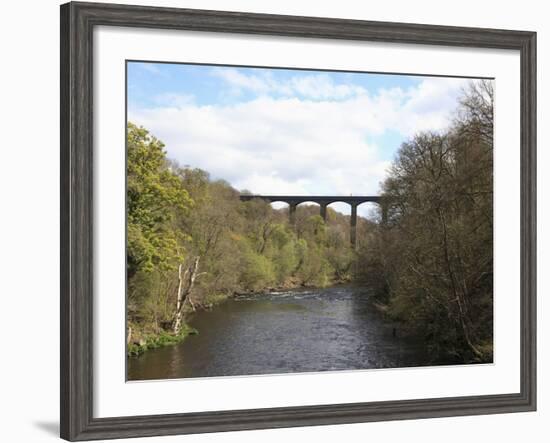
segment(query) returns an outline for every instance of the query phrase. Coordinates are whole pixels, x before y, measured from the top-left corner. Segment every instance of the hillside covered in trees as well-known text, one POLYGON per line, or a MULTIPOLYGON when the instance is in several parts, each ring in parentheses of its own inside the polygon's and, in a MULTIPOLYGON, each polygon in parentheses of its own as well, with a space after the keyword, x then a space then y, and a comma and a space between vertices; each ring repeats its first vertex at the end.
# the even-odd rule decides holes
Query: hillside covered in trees
POLYGON ((224 181, 211 179, 206 171, 179 166, 167 158, 163 144, 144 129, 129 122, 127 137, 127 203, 128 353, 135 356, 148 348, 176 342, 195 331, 186 324, 187 316, 195 310, 211 308, 234 294, 304 286, 323 286, 351 281, 367 286, 386 316, 402 325, 404 331, 424 337, 435 361, 482 362, 492 361, 492 259, 492 213, 493 91, 491 82, 474 82, 461 98, 452 125, 444 132, 419 134, 403 143, 382 187, 382 195, 388 207, 387 221, 382 224, 359 217, 356 250, 349 245, 349 217, 328 208, 327 223, 320 217, 318 206, 298 206, 294 225, 290 225, 287 209, 274 209, 264 201, 241 202, 237 191, 224 181))
MULTIPOLYGON (((185 325, 185 315, 197 309, 209 308, 228 297, 238 293, 305 286, 322 286, 351 280, 355 255, 350 247, 349 218, 329 208, 326 225, 319 213, 319 207, 302 205, 298 208, 294 225, 289 224, 288 209, 275 210, 264 200, 241 202, 237 191, 224 181, 211 179, 206 171, 178 166, 166 158, 162 143, 144 129, 128 123, 128 231, 127 254, 129 353, 139 352, 145 347, 175 341, 191 331, 185 325)), ((358 227, 360 232, 368 222, 362 218, 358 227)))

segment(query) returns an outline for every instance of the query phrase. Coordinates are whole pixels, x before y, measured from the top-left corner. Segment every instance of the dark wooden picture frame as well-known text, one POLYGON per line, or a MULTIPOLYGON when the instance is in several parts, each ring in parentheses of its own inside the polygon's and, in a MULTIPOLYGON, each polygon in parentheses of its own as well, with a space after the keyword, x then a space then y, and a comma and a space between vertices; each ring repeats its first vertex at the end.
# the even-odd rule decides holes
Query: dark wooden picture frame
POLYGON ((69 3, 61 6, 61 273, 61 437, 70 441, 82 440, 212 432, 436 417, 532 411, 536 409, 536 34, 531 32, 318 18, 88 3, 69 3), (492 395, 260 409, 142 416, 98 418, 93 417, 93 228, 93 124, 92 80, 93 28, 100 25, 130 27, 222 32, 313 38, 356 40, 482 48, 509 49, 519 51, 521 59, 521 301, 521 393, 492 395))

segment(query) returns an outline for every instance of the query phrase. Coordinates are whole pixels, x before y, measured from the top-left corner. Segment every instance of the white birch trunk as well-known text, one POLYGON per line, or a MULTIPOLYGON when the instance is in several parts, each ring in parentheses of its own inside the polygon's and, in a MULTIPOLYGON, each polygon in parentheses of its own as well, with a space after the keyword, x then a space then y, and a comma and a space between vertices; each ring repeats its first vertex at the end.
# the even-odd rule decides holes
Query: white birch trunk
POLYGON ((190 296, 192 290, 196 279, 200 258, 198 255, 190 266, 183 271, 183 264, 180 264, 178 268, 178 281, 179 279, 176 305, 176 309, 173 324, 173 334, 180 334, 183 321, 184 308, 187 303, 189 303, 194 311, 195 307, 190 296))

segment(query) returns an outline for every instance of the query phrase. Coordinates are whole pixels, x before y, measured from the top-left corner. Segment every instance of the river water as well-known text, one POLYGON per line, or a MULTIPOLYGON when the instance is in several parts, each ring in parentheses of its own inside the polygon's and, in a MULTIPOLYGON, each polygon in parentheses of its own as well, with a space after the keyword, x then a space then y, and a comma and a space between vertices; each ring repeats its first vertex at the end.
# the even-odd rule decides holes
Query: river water
POLYGON ((381 314, 373 306, 367 288, 352 286, 337 286, 323 289, 306 289, 241 296, 230 299, 209 311, 196 312, 189 323, 199 331, 198 335, 190 336, 180 344, 147 351, 142 356, 128 358, 128 380, 138 380, 264 374, 420 366, 429 363, 424 343, 420 339, 402 337, 398 329, 394 335, 393 325, 384 320, 381 314))

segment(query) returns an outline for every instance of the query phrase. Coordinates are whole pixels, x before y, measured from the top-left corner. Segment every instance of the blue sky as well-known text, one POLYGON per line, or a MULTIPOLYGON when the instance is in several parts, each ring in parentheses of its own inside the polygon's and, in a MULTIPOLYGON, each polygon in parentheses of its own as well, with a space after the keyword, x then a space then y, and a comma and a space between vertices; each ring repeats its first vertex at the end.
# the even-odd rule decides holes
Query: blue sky
MULTIPOLYGON (((235 94, 223 79, 224 71, 234 71, 244 76, 256 75, 276 82, 285 83, 299 76, 318 75, 327 76, 335 85, 351 85, 372 91, 381 88, 388 88, 395 87, 406 88, 421 83, 422 77, 410 76, 322 71, 313 71, 288 69, 250 68, 179 64, 136 62, 129 62, 128 69, 129 106, 138 108, 159 106, 158 98, 175 93, 193 96, 197 105, 231 104, 254 99, 257 94, 254 90, 243 90, 241 94, 235 94)), ((284 91, 274 91, 276 96, 285 96, 284 91)), ((315 97, 311 99, 320 101, 323 97, 315 97)), ((295 94, 300 96, 299 91, 295 94)))
MULTIPOLYGON (((181 64, 128 62, 128 119, 143 126, 164 142, 169 156, 183 165, 205 169, 215 178, 225 179, 239 190, 246 189, 255 193, 272 194, 348 195, 377 194, 386 172, 402 141, 423 130, 441 130, 447 127, 461 91, 468 81, 461 79, 378 74, 259 68, 245 68, 181 64)), ((334 209, 349 212, 347 206, 334 204, 334 209)))

